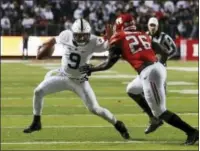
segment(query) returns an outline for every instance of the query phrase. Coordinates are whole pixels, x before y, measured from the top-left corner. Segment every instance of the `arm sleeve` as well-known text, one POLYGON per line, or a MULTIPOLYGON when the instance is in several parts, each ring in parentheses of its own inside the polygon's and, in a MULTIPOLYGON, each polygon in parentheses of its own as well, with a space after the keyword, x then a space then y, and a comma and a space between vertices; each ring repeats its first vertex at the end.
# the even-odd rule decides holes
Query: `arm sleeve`
POLYGON ((95 47, 94 52, 103 52, 108 50, 109 48, 109 44, 108 40, 107 40, 103 37, 93 35, 94 37, 95 43, 95 47))

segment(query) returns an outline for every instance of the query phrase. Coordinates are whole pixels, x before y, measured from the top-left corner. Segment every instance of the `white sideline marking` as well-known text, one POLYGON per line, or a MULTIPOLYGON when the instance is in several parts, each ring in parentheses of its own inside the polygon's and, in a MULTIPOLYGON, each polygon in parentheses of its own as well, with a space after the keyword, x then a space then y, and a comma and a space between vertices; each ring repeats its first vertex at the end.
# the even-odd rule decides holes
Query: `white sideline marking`
MULTIPOLYGON (((119 73, 117 71, 111 70, 107 70, 103 71, 99 71, 98 73, 104 74, 105 73, 119 73)), ((97 73, 96 71, 93 75, 97 74, 97 73)))
POLYGON ((58 67, 56 66, 60 67, 60 63, 47 63, 43 62, 45 63, 29 63, 25 65, 32 66, 44 66, 45 68, 45 66, 58 67))
MULTIPOLYGON (((173 85, 171 86, 184 85, 195 85, 199 83, 194 84, 196 83, 182 81, 169 81, 168 80, 167 85, 171 85, 169 86, 173 85)), ((127 84, 131 82, 129 82, 122 82, 122 84, 127 84)))
MULTIPOLYGON (((45 107, 66 107, 81 108, 87 108, 83 105, 45 105, 45 107)), ((33 107, 30 105, 0 105, 3 107, 33 107)), ((129 107, 133 107, 138 106, 136 104, 128 105, 120 104, 120 106, 129 107)), ((117 103, 116 105, 118 105, 117 103)))
MULTIPOLYGON (((167 67, 167 70, 184 71, 195 72, 198 72, 198 67, 185 67, 173 66, 171 67, 167 67)), ((33 64, 29 64, 27 65, 36 66, 41 66, 45 69, 51 70, 52 69, 58 68, 60 65, 61 64, 35 64, 37 65, 33 64)))
POLYGON ((110 75, 93 75, 92 74, 91 79, 95 78, 93 79, 120 79, 118 78, 122 79, 131 78, 135 78, 136 76, 137 75, 133 75, 129 74, 131 75, 127 74, 120 74, 112 75, 114 74, 110 75))
POLYGON ((56 67, 48 66, 44 66, 43 68, 48 70, 52 70, 58 68, 56 65, 56 67))
POLYGON ((195 90, 189 90, 186 89, 182 90, 169 90, 169 92, 174 93, 187 94, 198 94, 198 90, 194 89, 195 90))
MULTIPOLYGON (((93 125, 95 126, 87 125, 78 125, 80 126, 76 125, 50 125, 52 126, 48 125, 50 126, 43 126, 43 128, 57 128, 55 129, 60 128, 113 128, 113 126, 111 125, 106 126, 100 125, 93 125)), ((15 126, 7 126, 3 127, 0 128, 4 129, 22 129, 25 127, 15 126)), ((148 126, 144 125, 134 125, 136 126, 132 125, 127 125, 127 127, 131 128, 136 127, 141 128, 145 127, 144 128, 148 126)), ((162 125, 165 127, 171 127, 170 125, 164 124, 166 125, 162 125)), ((198 125, 196 126, 192 125, 195 127, 198 127, 198 125)))
POLYGON ((196 85, 197 83, 196 84, 192 82, 178 81, 169 81, 168 83, 167 81, 167 85, 176 85, 174 86, 179 85, 196 85))
MULTIPOLYGON (((113 77, 113 72, 115 74, 119 72, 112 70, 104 70, 106 71, 101 71, 93 73, 93 77, 94 75, 103 74, 112 74, 113 77)), ((50 70, 59 68, 61 66, 43 66, 44 69, 50 70)))
POLYGON ((172 66, 174 67, 167 67, 167 70, 171 70, 182 71, 188 71, 193 72, 191 71, 196 72, 198 71, 198 67, 180 67, 176 66, 178 67, 172 66))
MULTIPOLYGON (((118 96, 120 97, 97 97, 98 100, 104 100, 117 99, 115 100, 120 99, 130 99, 127 95, 127 97, 118 96)), ((61 97, 57 97, 45 98, 48 99, 53 99, 68 100, 76 100, 80 98, 76 97, 70 97, 66 95, 66 97, 67 97, 69 98, 61 97)), ((1 97, 1 100, 7 100, 20 99, 24 99, 22 100, 28 99, 32 99, 32 97, 1 97)), ((171 96, 167 96, 167 99, 179 99, 184 97, 177 97, 171 96)), ((195 99, 199 97, 197 96, 185 96, 184 98, 191 99, 195 99)))
MULTIPOLYGON (((67 96, 67 95, 66 93, 66 98, 64 97, 52 97, 47 99, 55 99, 70 100, 76 100, 80 98, 78 97, 71 97, 67 96)), ((96 99, 100 100, 104 99, 102 100, 116 99, 126 99, 130 97, 126 96, 128 97, 122 97, 118 96, 120 97, 99 97, 96 99)), ((2 101, 3 99, 7 100, 18 99, 24 99, 22 100, 27 99, 32 99, 32 97, 1 97, 2 101)))
POLYGON ((2 63, 28 63, 30 61, 26 60, 6 60, 2 59, 1 62, 2 63))
MULTIPOLYGON (((83 105, 45 105, 45 107, 66 107, 81 108, 85 108, 85 106, 83 105)), ((2 105, 2 107, 33 107, 30 105, 2 105)), ((128 105, 120 104, 120 106, 128 107, 132 107, 137 106, 136 104, 128 105)), ((118 105, 117 103, 116 105, 118 105)))
POLYGON ((169 92, 177 93, 186 94, 198 94, 200 92, 197 90, 169 90, 169 92))
POLYGON ((141 144, 164 144, 169 143, 169 142, 174 144, 181 143, 181 141, 38 141, 40 142, 34 141, 36 142, 1 142, 2 145, 31 145, 35 144, 33 145, 40 144, 48 145, 55 144, 130 144, 134 143, 141 144))
MULTIPOLYGON (((49 114, 45 115, 45 114, 42 116, 51 116, 49 117, 56 116, 60 116, 58 117, 63 116, 86 116, 90 117, 91 116, 95 116, 92 114, 49 114)), ((145 116, 145 114, 143 113, 139 113, 135 114, 115 114, 115 116, 143 116, 141 115, 145 116)), ((179 115, 187 115, 194 116, 198 116, 198 113, 176 113, 179 115)), ((2 113, 2 118, 3 116, 6 117, 4 116, 8 117, 12 116, 10 117, 23 116, 34 116, 32 115, 26 115, 28 114, 24 115, 16 115, 18 114, 11 115, 13 114, 9 115, 3 115, 2 113)))

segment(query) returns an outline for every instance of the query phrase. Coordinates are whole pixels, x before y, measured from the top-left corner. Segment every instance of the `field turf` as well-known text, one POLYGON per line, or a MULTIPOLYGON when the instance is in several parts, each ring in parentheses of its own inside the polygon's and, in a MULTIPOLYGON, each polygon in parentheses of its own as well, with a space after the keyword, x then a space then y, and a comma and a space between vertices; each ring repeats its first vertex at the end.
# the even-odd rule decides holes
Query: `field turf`
MULTIPOLYGON (((136 104, 136 103, 129 98, 126 93, 126 84, 136 77, 136 72, 132 70, 128 64, 122 61, 118 62, 113 68, 105 72, 100 72, 92 75, 90 79, 90 83, 94 91, 101 106, 105 107, 115 114, 115 116, 126 124, 129 130, 131 136, 131 140, 127 141, 122 138, 112 125, 100 118, 90 113, 84 106, 81 100, 76 95, 71 92, 67 91, 49 95, 45 97, 43 113, 42 119, 43 129, 37 132, 29 134, 25 134, 21 131, 32 122, 32 97, 34 89, 44 77, 45 73, 49 70, 59 67, 59 61, 37 61, 9 62, 2 61, 1 68, 1 149, 4 150, 89 150, 198 150, 198 143, 192 146, 184 146, 182 143, 186 140, 186 135, 181 131, 170 126, 166 123, 155 132, 145 136, 144 131, 148 123, 148 118, 136 104)), ((182 118, 190 124, 198 128, 198 62, 169 61, 168 68, 167 105, 168 109, 177 113, 182 118)))

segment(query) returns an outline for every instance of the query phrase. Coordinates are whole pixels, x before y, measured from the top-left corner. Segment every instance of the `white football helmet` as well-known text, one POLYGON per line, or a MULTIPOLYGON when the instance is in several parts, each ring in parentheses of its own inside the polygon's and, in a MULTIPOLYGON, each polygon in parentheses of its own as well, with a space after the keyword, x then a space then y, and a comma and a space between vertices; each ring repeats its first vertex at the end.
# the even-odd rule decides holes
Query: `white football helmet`
POLYGON ((148 29, 150 33, 150 35, 154 35, 158 30, 159 25, 158 20, 157 18, 153 17, 151 17, 148 22, 148 29))
POLYGON ((79 46, 83 46, 87 44, 89 42, 91 33, 91 27, 89 23, 84 19, 81 18, 81 19, 74 20, 76 21, 73 23, 71 30, 72 28, 73 35, 73 39, 79 46))

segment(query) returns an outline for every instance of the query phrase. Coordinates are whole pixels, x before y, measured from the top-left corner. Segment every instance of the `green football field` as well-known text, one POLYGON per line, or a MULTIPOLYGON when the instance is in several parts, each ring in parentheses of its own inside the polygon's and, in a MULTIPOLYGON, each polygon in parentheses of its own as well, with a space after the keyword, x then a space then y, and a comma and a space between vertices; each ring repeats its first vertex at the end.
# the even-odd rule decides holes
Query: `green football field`
MULTIPOLYGON (((186 135, 181 131, 170 126, 166 123, 155 132, 145 136, 144 131, 148 123, 148 118, 136 104, 126 94, 126 84, 136 77, 136 72, 126 63, 122 61, 117 63, 113 68, 105 72, 100 72, 92 75, 90 79, 90 84, 95 92, 100 105, 110 110, 120 120, 124 121, 128 128, 132 138, 128 141, 124 140, 111 124, 92 114, 85 108, 81 100, 76 95, 71 92, 67 91, 49 95, 45 97, 43 113, 42 119, 43 129, 37 132, 29 134, 25 134, 21 131, 32 122, 32 97, 34 88, 43 80, 45 73, 49 70, 59 67, 59 61, 42 61, 38 62, 34 61, 12 62, 2 61, 1 66, 1 149, 4 150, 89 150, 198 150, 198 143, 192 146, 184 146, 182 143, 186 140, 186 135)), ((198 128, 198 62, 192 62, 170 61, 168 65, 168 81, 167 104, 168 109, 177 113, 182 118, 190 124, 198 128)))

